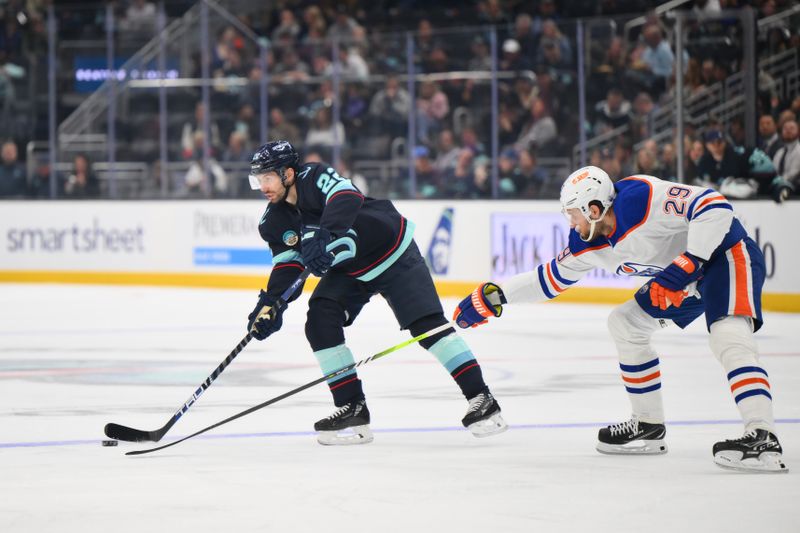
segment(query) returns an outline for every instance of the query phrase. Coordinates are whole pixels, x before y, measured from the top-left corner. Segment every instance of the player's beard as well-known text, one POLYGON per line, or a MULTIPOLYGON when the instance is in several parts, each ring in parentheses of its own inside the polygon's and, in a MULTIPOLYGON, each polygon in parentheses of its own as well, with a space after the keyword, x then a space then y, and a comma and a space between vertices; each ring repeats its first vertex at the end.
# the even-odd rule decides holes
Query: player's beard
POLYGON ((278 204, 282 203, 286 199, 288 192, 288 187, 281 185, 283 191, 276 193, 274 199, 270 200, 271 205, 272 204, 278 204))

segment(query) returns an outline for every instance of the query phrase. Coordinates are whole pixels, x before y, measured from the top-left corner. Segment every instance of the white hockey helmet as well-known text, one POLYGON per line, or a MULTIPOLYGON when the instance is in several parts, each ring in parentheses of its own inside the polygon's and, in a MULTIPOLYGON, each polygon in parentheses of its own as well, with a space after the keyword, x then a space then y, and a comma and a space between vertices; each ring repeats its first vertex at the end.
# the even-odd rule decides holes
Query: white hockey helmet
POLYGON ((606 172, 596 166, 587 166, 573 172, 565 181, 561 188, 560 199, 562 207, 562 212, 569 222, 570 217, 567 211, 573 209, 578 209, 589 223, 589 235, 585 238, 579 234, 580 238, 587 242, 594 239, 596 230, 596 224, 603 219, 612 205, 616 195, 613 183, 606 172), (589 207, 594 202, 601 203, 602 211, 598 219, 592 219, 589 207))
POLYGON ((587 221, 591 222, 589 206, 594 202, 599 202, 602 206, 602 214, 596 221, 601 220, 613 203, 615 196, 615 189, 612 181, 606 172, 596 166, 587 166, 574 171, 565 181, 561 188, 560 199, 563 213, 569 218, 565 211, 572 209, 579 209, 587 221))

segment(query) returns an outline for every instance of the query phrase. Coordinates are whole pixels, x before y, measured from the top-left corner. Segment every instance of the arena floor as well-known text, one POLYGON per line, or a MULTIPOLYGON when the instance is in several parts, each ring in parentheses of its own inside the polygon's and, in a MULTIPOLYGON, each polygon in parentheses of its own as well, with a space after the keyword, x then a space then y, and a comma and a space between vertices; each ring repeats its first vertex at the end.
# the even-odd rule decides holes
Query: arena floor
MULTIPOLYGON (((247 291, 43 285, 0 285, 0 532, 196 531, 420 532, 739 531, 796 532, 800 483, 800 356, 797 348, 799 315, 770 313, 757 337, 772 388, 788 475, 745 475, 721 470, 712 463, 711 446, 716 440, 741 436, 742 429, 722 370, 708 348, 702 321, 683 332, 674 327, 658 333, 668 425, 668 455, 644 457, 607 457, 594 451, 597 428, 630 415, 612 342, 605 329, 607 306, 553 304, 507 307, 502 319, 462 334, 474 351, 512 429, 498 436, 477 440, 459 425, 467 405, 447 373, 422 349, 413 345, 362 368, 376 441, 366 446, 321 447, 311 431, 313 422, 333 411, 327 387, 320 385, 162 452, 128 458, 123 452, 151 447, 148 443, 101 447, 103 425, 111 421, 143 429, 159 429, 239 341, 257 294, 247 291)), ((249 345, 161 442, 186 435, 320 376, 303 334, 305 296, 288 309, 282 331, 264 342, 249 345)), ((349 345, 360 359, 405 340, 385 303, 376 298, 348 333, 349 345)), ((447 314, 456 302, 445 300, 447 314)))

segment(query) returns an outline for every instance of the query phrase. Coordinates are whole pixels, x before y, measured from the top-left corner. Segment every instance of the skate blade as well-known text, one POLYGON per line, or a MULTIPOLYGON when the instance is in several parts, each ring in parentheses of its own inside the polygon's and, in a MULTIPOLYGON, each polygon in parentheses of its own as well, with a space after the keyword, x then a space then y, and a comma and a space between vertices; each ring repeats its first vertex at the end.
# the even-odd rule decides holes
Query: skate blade
POLYGON ((329 446, 366 444, 372 442, 374 437, 368 425, 363 425, 346 428, 340 431, 318 431, 317 440, 319 444, 329 446))
POLYGON ((724 469, 747 473, 788 473, 789 469, 783 463, 781 454, 767 452, 763 453, 757 458, 749 458, 742 461, 740 452, 718 452, 714 457, 714 463, 724 469))
POLYGON ((642 440, 636 441, 623 445, 617 445, 600 442, 598 442, 596 448, 598 452, 609 455, 654 455, 665 454, 668 450, 664 439, 657 439, 655 440, 642 440))
POLYGON ((476 438, 482 438, 498 434, 507 430, 508 426, 499 412, 483 420, 481 420, 470 425, 467 428, 476 438))

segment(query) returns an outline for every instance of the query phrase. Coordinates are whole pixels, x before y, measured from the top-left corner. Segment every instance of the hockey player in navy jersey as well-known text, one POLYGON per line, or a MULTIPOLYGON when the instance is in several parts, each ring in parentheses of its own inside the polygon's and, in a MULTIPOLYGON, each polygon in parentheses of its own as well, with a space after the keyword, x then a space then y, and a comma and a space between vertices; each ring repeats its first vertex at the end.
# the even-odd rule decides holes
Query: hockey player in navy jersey
MULTIPOLYGON (((344 328, 352 324, 371 297, 379 293, 389 304, 401 328, 416 336, 447 323, 430 274, 413 238, 414 224, 400 214, 390 201, 367 198, 346 178, 324 162, 300 164, 298 154, 288 141, 274 141, 261 146, 252 157, 250 179, 252 189, 259 189, 270 201, 259 224, 260 234, 272 251, 274 265, 265 291, 260 292, 258 303, 248 318, 248 329, 260 341, 281 328, 283 311, 274 305, 276 300, 305 268, 322 278, 310 298, 305 333, 324 375, 354 363, 354 356, 345 343, 344 328)), ((420 342, 449 372, 469 402, 468 410, 461 422, 477 437, 495 434, 507 429, 498 404, 483 379, 481 368, 468 346, 451 327, 420 342)), ((370 417, 360 379, 354 369, 328 382, 337 410, 314 425, 320 444, 358 444, 371 442, 370 417)))
POLYGON ((503 284, 484 283, 458 305, 454 316, 460 327, 475 326, 500 315, 504 304, 552 299, 578 281, 584 274, 598 267, 613 273, 651 278, 631 300, 612 311, 608 321, 609 330, 617 346, 622 379, 632 406, 632 419, 600 430, 596 449, 605 454, 657 454, 667 452, 662 401, 659 359, 650 342, 651 334, 671 321, 682 329, 705 312, 711 350, 723 366, 733 396, 745 426, 744 437, 715 443, 712 450, 715 463, 726 468, 750 471, 786 472, 773 418, 772 397, 767 371, 761 366, 752 334, 762 326, 761 293, 766 273, 762 253, 735 216, 727 198, 712 189, 666 182, 651 176, 635 175, 613 183, 605 171, 593 166, 578 169, 568 177, 561 188, 561 207, 570 224, 568 247, 555 258, 526 273, 512 277, 503 284))

